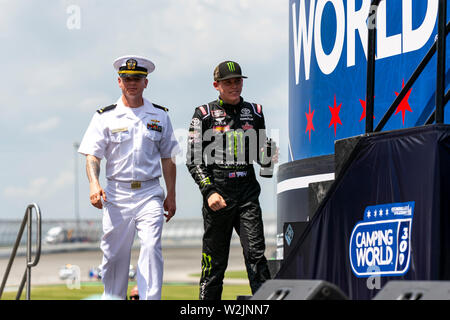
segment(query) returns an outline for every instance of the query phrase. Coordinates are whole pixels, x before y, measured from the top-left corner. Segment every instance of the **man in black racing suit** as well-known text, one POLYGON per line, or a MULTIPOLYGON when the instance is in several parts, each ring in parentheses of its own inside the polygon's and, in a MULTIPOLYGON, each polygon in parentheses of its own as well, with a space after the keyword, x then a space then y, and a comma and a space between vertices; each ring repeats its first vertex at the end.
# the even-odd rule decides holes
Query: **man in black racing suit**
POLYGON ((250 286, 253 295, 264 281, 271 278, 264 253, 265 245, 262 214, 258 198, 261 189, 255 175, 253 160, 261 164, 263 145, 266 138, 264 118, 261 105, 245 102, 241 96, 243 78, 240 66, 234 61, 225 61, 218 65, 214 72, 214 86, 219 92, 219 99, 196 108, 189 129, 187 160, 187 166, 192 176, 199 187, 203 197, 202 211, 204 222, 202 265, 199 299, 204 300, 221 300, 223 280, 228 261, 231 236, 234 228, 240 237, 250 286))

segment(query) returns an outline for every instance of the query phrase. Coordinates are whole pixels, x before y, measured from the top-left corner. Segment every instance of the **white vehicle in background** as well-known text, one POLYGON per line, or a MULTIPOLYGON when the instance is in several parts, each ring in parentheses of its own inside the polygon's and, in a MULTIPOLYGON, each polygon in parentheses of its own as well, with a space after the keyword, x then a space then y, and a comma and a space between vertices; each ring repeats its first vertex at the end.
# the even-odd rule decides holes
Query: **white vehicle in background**
POLYGON ((63 243, 68 241, 67 230, 60 226, 56 226, 49 229, 44 239, 44 242, 48 244, 56 244, 63 243))
MULTIPOLYGON (((70 243, 91 242, 96 241, 96 237, 94 238, 88 237, 89 230, 83 230, 78 232, 74 229, 67 229, 61 226, 56 226, 49 229, 43 241, 47 244, 56 244, 65 243, 72 242, 70 243)), ((96 235, 95 233, 92 234, 96 235)))

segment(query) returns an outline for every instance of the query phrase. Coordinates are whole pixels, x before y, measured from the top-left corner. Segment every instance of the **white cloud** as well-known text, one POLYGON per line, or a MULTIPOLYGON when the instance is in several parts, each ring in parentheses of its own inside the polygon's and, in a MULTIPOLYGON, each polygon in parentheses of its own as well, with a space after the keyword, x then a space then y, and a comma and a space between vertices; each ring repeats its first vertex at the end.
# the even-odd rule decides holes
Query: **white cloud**
MULTIPOLYGON (((288 6, 277 1, 267 1, 263 4, 259 1, 241 0, 217 1, 195 0, 188 1, 169 0, 165 1, 138 2, 130 1, 127 5, 119 8, 112 3, 107 7, 94 2, 86 2, 80 6, 83 21, 80 33, 84 32, 83 37, 90 47, 86 50, 80 51, 78 47, 74 47, 75 52, 71 54, 71 63, 79 59, 80 53, 85 61, 92 61, 96 63, 96 70, 114 57, 132 52, 150 57, 156 61, 158 74, 165 79, 195 78, 200 72, 205 72, 209 75, 215 64, 228 57, 247 63, 260 64, 272 62, 275 57, 287 57, 284 51, 287 42, 288 6), (119 28, 115 23, 111 24, 111 17, 133 16, 133 21, 127 21, 127 28, 119 28), (108 25, 107 29, 98 26, 108 25)), ((72 68, 76 74, 82 70, 72 68)))
POLYGON ((12 197, 16 198, 27 197, 33 197, 39 194, 42 189, 48 181, 48 179, 43 177, 31 180, 27 186, 23 187, 12 186, 6 187, 3 191, 3 195, 6 197, 12 197))
POLYGON ((58 117, 51 117, 51 118, 41 121, 41 122, 29 124, 25 129, 28 133, 41 133, 46 132, 58 127, 61 123, 61 119, 58 117))
POLYGON ((47 199, 53 196, 58 192, 73 185, 74 177, 72 172, 68 171, 63 171, 58 174, 54 179, 50 179, 46 177, 40 177, 30 180, 26 186, 10 186, 3 189, 3 194, 5 197, 22 199, 25 198, 40 198, 47 199))
MULTIPOLYGON (((286 58, 288 6, 277 1, 267 1, 262 5, 260 1, 244 0, 215 1, 205 0, 180 1, 176 0, 140 2, 130 1, 123 5, 118 0, 105 3, 86 1, 63 1, 54 6, 52 1, 45 1, 39 7, 47 8, 40 19, 36 17, 36 4, 25 6, 13 5, 16 1, 3 1, 13 13, 22 15, 19 24, 16 19, 7 23, 20 26, 6 30, 9 37, 23 40, 0 55, 0 59, 13 62, 5 65, 4 72, 26 75, 5 81, 0 80, 0 98, 12 91, 21 92, 20 99, 0 99, 14 105, 14 110, 8 110, 8 114, 24 109, 32 101, 46 101, 44 108, 51 110, 72 102, 81 96, 93 97, 98 94, 98 88, 107 84, 110 88, 114 80, 109 77, 115 74, 112 68, 112 61, 117 56, 133 52, 147 56, 155 60, 157 67, 155 75, 165 82, 182 79, 192 81, 199 76, 212 74, 212 70, 217 63, 228 58, 238 60, 246 71, 249 65, 274 68, 280 67, 278 61, 286 58), (66 6, 76 4, 80 7, 82 23, 79 31, 68 30, 66 26, 67 15, 66 6), (113 19, 132 15, 133 19, 127 21, 126 27, 113 19), (18 65, 16 61, 25 61, 18 65)), ((259 76, 260 72, 253 75, 259 76)))
MULTIPOLYGON (((258 2, 240 1, 227 1, 218 2, 213 5, 200 1, 183 2, 175 1, 169 1, 168 7, 154 15, 154 30, 158 30, 154 37, 158 39, 156 48, 162 53, 161 62, 163 64, 166 78, 174 74, 181 76, 192 76, 201 70, 208 70, 213 68, 215 64, 228 57, 240 61, 255 64, 265 64, 272 61, 274 57, 284 53, 283 45, 287 40, 287 24, 280 23, 287 14, 287 9, 277 1, 265 2, 263 6, 258 2), (165 26, 158 29, 157 26, 165 26)), ((148 23, 142 20, 142 24, 148 23)))
MULTIPOLYGON (((104 106, 108 105, 113 102, 111 97, 105 94, 100 93, 95 96, 92 96, 81 100, 77 106, 79 110, 88 112, 89 111, 93 113, 95 111, 101 107, 104 106)), ((117 98, 119 95, 118 93, 116 98, 115 96, 113 99, 117 98)))
POLYGON ((6 38, 10 33, 9 31, 11 27, 13 27, 16 21, 17 21, 17 17, 20 13, 24 7, 28 4, 24 1, 0 0, 0 38, 6 38))
POLYGON ((69 82, 70 78, 67 74, 67 65, 61 63, 57 63, 53 62, 48 64, 41 62, 39 66, 34 66, 34 72, 27 75, 26 79, 23 79, 25 85, 26 83, 25 93, 29 95, 47 95, 67 86, 69 82))
MULTIPOLYGON (((59 208, 70 206, 73 178, 71 170, 51 168, 53 158, 64 164, 73 158, 73 141, 80 138, 87 128, 90 118, 98 107, 114 103, 120 94, 112 63, 116 57, 131 53, 147 56, 156 62, 156 71, 149 77, 150 85, 144 94, 149 100, 169 106, 171 120, 175 127, 186 131, 195 106, 214 99, 217 93, 212 87, 212 71, 216 64, 225 59, 234 59, 240 63, 248 78, 243 96, 246 100, 261 103, 264 107, 266 122, 270 128, 280 128, 281 135, 287 118, 288 37, 289 5, 283 1, 237 0, 220 1, 212 0, 93 1, 85 0, 55 0, 26 1, 0 0, 0 39, 8 45, 0 53, 4 77, 0 78, 0 124, 7 134, 0 156, 0 167, 9 169, 1 172, 6 181, 15 181, 13 185, 0 190, 0 202, 8 204, 4 211, 22 213, 20 202, 26 197, 43 199, 48 206, 48 215, 55 208, 53 215, 60 215, 59 208), (79 5, 81 20, 80 29, 68 30, 67 25, 67 10, 68 5, 79 5), (38 153, 38 159, 33 158, 33 165, 41 170, 37 175, 31 170, 24 170, 23 166, 33 155, 32 151, 38 153), (17 123, 25 123, 21 126, 27 135, 17 135, 17 123), (38 133, 56 133, 51 139, 38 133), (18 160, 11 163, 11 156, 18 160)), ((189 216, 198 213, 202 198, 196 187, 191 189, 179 196, 179 214, 189 216)), ((180 189, 185 181, 196 186, 185 168, 179 168, 180 189)), ((83 216, 91 211, 89 202, 85 200, 87 208, 79 213, 83 216)), ((99 214, 94 209, 95 218, 99 214)))
POLYGON ((53 188, 53 191, 57 191, 63 188, 72 187, 74 180, 74 176, 73 172, 69 171, 64 171, 60 173, 59 174, 51 184, 49 188, 53 188))

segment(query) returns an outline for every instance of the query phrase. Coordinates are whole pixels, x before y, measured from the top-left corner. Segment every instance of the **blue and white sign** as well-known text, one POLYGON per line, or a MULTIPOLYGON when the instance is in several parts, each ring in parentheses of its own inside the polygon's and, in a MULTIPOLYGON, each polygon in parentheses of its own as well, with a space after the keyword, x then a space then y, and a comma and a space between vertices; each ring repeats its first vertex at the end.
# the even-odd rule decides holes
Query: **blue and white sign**
POLYGON ((364 219, 356 224, 351 235, 349 247, 349 256, 353 273, 358 277, 381 276, 400 276, 405 274, 409 269, 410 264, 411 232, 414 208, 414 202, 406 202, 404 203, 396 203, 372 206, 368 206, 365 210, 364 215, 364 219))
MULTIPOLYGON (((324 155, 333 154, 335 140, 356 136, 365 132, 367 55, 368 25, 377 26, 376 47, 374 126, 379 122, 433 44, 437 33, 438 0, 382 0, 378 8, 376 21, 368 18, 372 0, 289 0, 289 160, 291 161, 324 155)), ((385 126, 384 130, 401 129, 423 125, 435 108, 436 70, 436 58, 434 57, 410 90, 385 126)), ((446 84, 450 82, 450 54, 446 55, 446 84)), ((445 108, 445 123, 450 123, 450 108, 445 108)), ((447 17, 450 17, 450 6, 447 6, 447 17)), ((447 50, 450 50, 450 41, 447 41, 447 50)))

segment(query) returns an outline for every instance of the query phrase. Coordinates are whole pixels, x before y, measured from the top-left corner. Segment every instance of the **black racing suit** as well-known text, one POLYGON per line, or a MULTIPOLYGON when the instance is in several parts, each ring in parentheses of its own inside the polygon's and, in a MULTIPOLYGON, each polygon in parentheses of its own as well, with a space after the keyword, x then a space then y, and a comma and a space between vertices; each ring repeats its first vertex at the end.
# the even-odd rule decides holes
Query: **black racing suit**
POLYGON ((262 215, 258 198, 261 188, 256 178, 253 166, 253 161, 261 162, 261 148, 266 138, 264 117, 260 105, 246 102, 241 98, 240 103, 236 105, 227 105, 220 99, 196 108, 189 130, 187 161, 187 166, 193 178, 198 185, 203 196, 203 206, 202 211, 204 222, 202 269, 199 298, 202 300, 211 299, 217 300, 221 299, 224 274, 227 267, 231 237, 234 228, 239 236, 242 247, 249 281, 252 293, 255 293, 265 280, 271 278, 264 253, 265 245, 262 215), (215 212, 208 206, 207 198, 217 191, 224 199, 227 206, 215 212))

